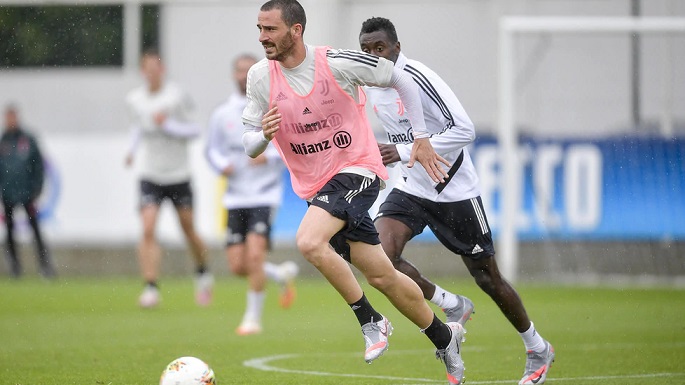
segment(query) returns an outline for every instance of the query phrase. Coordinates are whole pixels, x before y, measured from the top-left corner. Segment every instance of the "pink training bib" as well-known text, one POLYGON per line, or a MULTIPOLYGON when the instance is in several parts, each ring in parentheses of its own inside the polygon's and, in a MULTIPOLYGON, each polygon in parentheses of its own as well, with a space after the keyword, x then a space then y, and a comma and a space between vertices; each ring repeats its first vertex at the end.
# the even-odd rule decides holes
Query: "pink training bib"
POLYGON ((274 143, 290 172, 293 189, 298 196, 304 199, 312 197, 335 175, 344 168, 355 166, 370 170, 383 179, 388 180, 387 170, 384 165, 373 133, 365 113, 365 95, 360 88, 360 102, 358 103, 338 85, 329 67, 326 55, 328 47, 315 47, 315 73, 314 86, 308 95, 300 95, 291 89, 281 70, 279 63, 275 61, 269 61, 270 77, 270 106, 277 105, 282 118, 279 131, 274 137, 274 143))

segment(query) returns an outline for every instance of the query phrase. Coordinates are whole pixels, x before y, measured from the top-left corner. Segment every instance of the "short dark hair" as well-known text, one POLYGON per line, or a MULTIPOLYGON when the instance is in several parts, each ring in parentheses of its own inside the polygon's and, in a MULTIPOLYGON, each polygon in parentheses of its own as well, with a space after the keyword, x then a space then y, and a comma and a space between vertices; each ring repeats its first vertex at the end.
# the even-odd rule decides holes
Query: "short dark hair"
POLYGON ((142 52, 142 56, 154 56, 162 58, 161 57, 160 50, 156 47, 146 47, 142 52))
POLYGON ((305 10, 299 2, 295 0, 270 0, 264 3, 260 9, 262 11, 269 11, 273 9, 280 9, 282 13, 282 17, 287 26, 290 27, 296 24, 302 24, 302 34, 304 34, 306 23, 306 17, 305 10))
POLYGON ((392 43, 398 42, 398 38, 395 27, 392 22, 388 19, 380 17, 373 17, 363 22, 361 28, 360 35, 367 33, 371 33, 379 31, 385 32, 390 39, 392 43))

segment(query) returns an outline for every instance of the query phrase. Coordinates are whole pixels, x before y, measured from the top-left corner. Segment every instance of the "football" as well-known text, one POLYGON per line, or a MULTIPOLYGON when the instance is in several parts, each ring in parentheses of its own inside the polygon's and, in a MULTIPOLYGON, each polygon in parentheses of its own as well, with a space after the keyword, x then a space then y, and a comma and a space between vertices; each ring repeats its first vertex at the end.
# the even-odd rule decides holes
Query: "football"
POLYGON ((198 358, 187 356, 178 358, 169 363, 162 373, 160 380, 160 385, 216 385, 214 371, 205 362, 198 358))

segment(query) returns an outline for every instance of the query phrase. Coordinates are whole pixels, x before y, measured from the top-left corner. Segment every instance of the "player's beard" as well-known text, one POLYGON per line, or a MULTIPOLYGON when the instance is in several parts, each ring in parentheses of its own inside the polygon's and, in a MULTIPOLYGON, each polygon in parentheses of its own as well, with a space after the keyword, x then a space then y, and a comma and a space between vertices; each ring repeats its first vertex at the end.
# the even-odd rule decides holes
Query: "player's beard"
POLYGON ((282 62, 289 56, 290 56, 292 51, 295 44, 293 39, 291 33, 287 33, 280 42, 274 43, 273 47, 276 51, 274 54, 270 55, 267 54, 267 59, 282 62))

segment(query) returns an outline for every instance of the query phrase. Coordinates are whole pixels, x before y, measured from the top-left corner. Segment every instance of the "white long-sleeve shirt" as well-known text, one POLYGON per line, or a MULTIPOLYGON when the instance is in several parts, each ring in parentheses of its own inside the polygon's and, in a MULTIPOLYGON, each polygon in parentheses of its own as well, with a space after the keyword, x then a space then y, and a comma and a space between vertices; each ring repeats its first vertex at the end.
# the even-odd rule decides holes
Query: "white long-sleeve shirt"
POLYGON ((227 101, 216 108, 212 114, 209 123, 209 134, 206 145, 206 155, 208 162, 219 174, 227 167, 232 166, 234 171, 228 178, 227 189, 223 198, 223 204, 227 209, 260 207, 261 206, 275 207, 281 204, 283 192, 283 176, 285 167, 275 147, 270 143, 264 154, 267 159, 267 164, 253 165, 250 157, 246 155, 242 142, 243 126, 241 116, 247 103, 246 97, 239 94, 232 94, 227 101))
POLYGON ((131 123, 132 137, 130 152, 134 152, 140 147, 141 152, 139 170, 141 179, 164 185, 186 182, 190 180, 191 176, 188 155, 188 145, 190 140, 198 136, 201 131, 201 127, 192 121, 193 104, 188 94, 184 92, 174 83, 166 82, 161 89, 151 93, 147 85, 143 85, 129 92, 125 100, 131 116, 131 123), (155 114, 165 113, 166 119, 163 125, 159 128, 154 121, 155 114))
POLYGON ((387 134, 388 143, 395 144, 401 159, 401 171, 406 180, 402 178, 395 187, 412 195, 438 202, 453 202, 473 198, 480 195, 479 180, 468 151, 467 146, 475 140, 474 126, 457 97, 447 84, 433 71, 420 62, 408 58, 401 52, 394 67, 409 74, 419 86, 421 102, 428 132, 431 134, 430 141, 435 151, 452 164, 452 168, 448 171, 451 176, 444 183, 434 183, 420 164, 416 163, 413 168, 407 168, 406 164, 409 160, 413 143, 412 127, 398 94, 394 89, 370 87, 366 88, 367 96, 383 126, 387 134))

